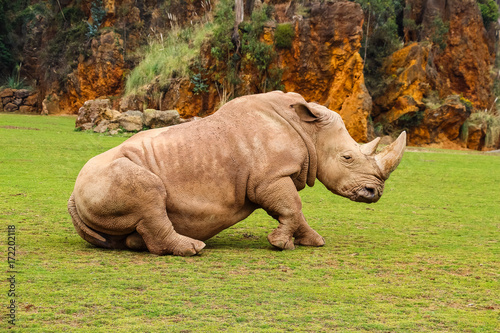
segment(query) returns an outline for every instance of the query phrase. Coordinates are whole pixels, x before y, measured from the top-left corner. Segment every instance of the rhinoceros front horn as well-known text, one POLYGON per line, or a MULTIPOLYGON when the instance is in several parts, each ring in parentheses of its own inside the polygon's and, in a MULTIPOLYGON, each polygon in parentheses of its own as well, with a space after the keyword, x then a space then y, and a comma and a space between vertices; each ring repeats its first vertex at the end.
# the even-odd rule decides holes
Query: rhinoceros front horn
POLYGON ((375 157, 376 162, 382 174, 385 179, 389 178, 389 176, 396 168, 399 164, 402 158, 406 145, 406 133, 404 130, 395 141, 378 154, 375 157))

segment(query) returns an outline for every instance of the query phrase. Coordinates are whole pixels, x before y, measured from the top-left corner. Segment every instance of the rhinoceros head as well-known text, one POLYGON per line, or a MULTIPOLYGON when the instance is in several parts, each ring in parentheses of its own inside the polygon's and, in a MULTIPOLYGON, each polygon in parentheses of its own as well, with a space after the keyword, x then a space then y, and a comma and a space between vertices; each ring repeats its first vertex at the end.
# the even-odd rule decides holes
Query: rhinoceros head
POLYGON ((313 103, 298 103, 293 106, 302 121, 306 123, 315 142, 317 157, 317 179, 325 185, 331 192, 348 198, 354 201, 371 203, 378 201, 383 192, 385 182, 401 161, 406 144, 406 132, 402 132, 396 141, 377 154, 374 153, 381 138, 377 138, 369 143, 362 145, 357 144, 348 132, 340 116, 336 113, 320 105, 313 103))

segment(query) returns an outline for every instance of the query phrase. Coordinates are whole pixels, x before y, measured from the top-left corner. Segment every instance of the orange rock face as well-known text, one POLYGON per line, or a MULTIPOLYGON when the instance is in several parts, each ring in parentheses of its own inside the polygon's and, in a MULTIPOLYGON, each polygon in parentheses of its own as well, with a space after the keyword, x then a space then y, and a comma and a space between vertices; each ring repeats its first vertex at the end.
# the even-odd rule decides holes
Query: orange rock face
POLYGON ((492 99, 491 90, 492 83, 489 71, 494 55, 488 46, 492 43, 488 38, 476 1, 452 0, 407 0, 407 6, 409 10, 406 18, 414 20, 417 25, 422 25, 422 31, 419 35, 415 31, 405 30, 406 42, 427 40, 434 42, 441 37, 444 48, 434 45, 430 57, 430 65, 426 72, 431 74, 428 80, 432 89, 438 91, 440 97, 444 99, 449 95, 455 94, 462 95, 472 102, 476 108, 483 109, 491 106, 492 99), (448 32, 440 35, 437 25, 448 25, 448 32))
POLYGON ((440 143, 445 143, 449 146, 452 141, 455 146, 460 145, 459 130, 470 114, 465 105, 458 95, 448 95, 444 101, 438 99, 433 102, 427 101, 432 94, 432 83, 434 78, 432 70, 429 66, 429 56, 432 51, 431 46, 424 46, 416 42, 396 52, 387 59, 384 69, 386 76, 392 79, 383 91, 374 101, 373 115, 376 123, 380 123, 391 128, 408 130, 408 143, 415 145, 424 145, 440 143))
MULTIPOLYGON (((491 57, 487 35, 476 2, 472 1, 416 0, 408 0, 407 5, 410 9, 406 18, 413 19, 417 25, 422 25, 421 33, 405 29, 406 42, 423 41, 419 43, 415 42, 394 53, 387 59, 384 67, 385 75, 390 81, 383 90, 374 99, 374 108, 372 114, 376 122, 394 128, 407 130, 410 144, 418 145, 441 144, 448 147, 466 147, 459 137, 460 129, 471 113, 471 107, 482 109, 491 107, 493 100, 491 92, 492 84, 490 73, 491 57), (438 25, 450 27, 439 32, 438 25)), ((475 131, 474 135, 481 135, 480 131, 475 131)))
POLYGON ((429 48, 416 43, 412 43, 391 55, 387 60, 384 69, 386 76, 392 79, 386 88, 380 96, 376 97, 374 101, 373 116, 376 117, 383 113, 387 121, 391 122, 397 119, 402 115, 409 112, 414 112, 423 109, 423 104, 422 99, 428 93, 429 87, 428 79, 426 69, 429 53, 429 48))
POLYGON ((451 94, 461 94, 470 100, 476 108, 481 109, 488 108, 492 101, 491 89, 492 83, 489 71, 491 64, 487 36, 476 1, 463 1, 453 0, 448 7, 450 18, 450 28, 447 41, 447 46, 443 52, 437 54, 435 61, 438 78, 435 83, 442 97, 451 94))
MULTIPOLYGON (((371 110, 371 98, 364 84, 363 62, 358 52, 361 46, 363 14, 360 6, 354 3, 341 1, 334 3, 317 3, 312 6, 310 17, 306 19, 297 19, 292 23, 296 33, 290 49, 276 49, 278 56, 275 62, 270 67, 277 67, 283 71, 282 82, 286 91, 293 91, 301 94, 308 100, 324 105, 337 112, 342 116, 351 135, 357 141, 367 141, 367 119, 371 110)), ((148 107, 164 110, 176 108, 182 117, 204 116, 214 112, 224 98, 223 93, 216 88, 217 72, 206 78, 208 92, 193 94, 193 84, 187 79, 173 80, 167 91, 161 91, 153 85, 147 89, 148 93, 144 100, 126 101, 124 108, 129 107, 141 109, 145 103, 148 107)), ((238 74, 241 81, 232 97, 261 92, 263 85, 261 81, 266 78, 250 63, 242 61, 238 74)), ((211 58, 210 45, 203 45, 200 60, 206 72, 210 72, 210 68, 214 66, 215 60, 211 58)), ((267 24, 260 41, 269 45, 274 45, 274 32, 277 27, 273 24, 267 24)))
POLYGON ((352 2, 327 3, 313 5, 310 19, 295 21, 295 37, 291 49, 281 51, 279 66, 284 70, 283 77, 283 83, 287 91, 293 91, 302 94, 306 100, 319 103, 337 112, 342 116, 351 135, 356 141, 367 141, 367 119, 371 109, 371 98, 364 84, 363 67, 363 61, 358 52, 361 46, 363 14, 360 6, 352 2))
POLYGON ((69 77, 68 92, 61 97, 60 108, 75 114, 85 101, 95 99, 102 96, 113 96, 120 95, 122 91, 124 80, 124 62, 122 53, 119 51, 123 43, 118 34, 111 31, 100 36, 100 38, 92 41, 92 55, 86 60, 80 60, 78 67, 69 77))

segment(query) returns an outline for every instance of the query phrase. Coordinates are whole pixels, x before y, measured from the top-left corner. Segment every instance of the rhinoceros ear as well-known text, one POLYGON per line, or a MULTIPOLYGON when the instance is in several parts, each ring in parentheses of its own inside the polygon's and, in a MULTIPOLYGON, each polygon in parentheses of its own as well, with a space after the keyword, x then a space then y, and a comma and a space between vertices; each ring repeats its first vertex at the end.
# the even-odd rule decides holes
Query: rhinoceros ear
POLYGON ((314 106, 314 103, 295 103, 297 104, 292 104, 291 107, 295 109, 295 111, 301 120, 305 122, 312 122, 317 121, 320 117, 321 113, 319 109, 314 106))

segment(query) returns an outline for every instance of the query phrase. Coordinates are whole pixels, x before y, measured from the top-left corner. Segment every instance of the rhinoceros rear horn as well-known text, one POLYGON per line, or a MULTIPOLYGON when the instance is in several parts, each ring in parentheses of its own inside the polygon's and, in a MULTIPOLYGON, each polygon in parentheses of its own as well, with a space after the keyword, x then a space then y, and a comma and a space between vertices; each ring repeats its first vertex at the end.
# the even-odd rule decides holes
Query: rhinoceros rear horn
POLYGON ((395 141, 378 154, 375 157, 376 162, 381 171, 383 176, 386 180, 389 176, 396 168, 399 164, 402 158, 406 145, 406 133, 404 130, 395 141))
POLYGON ((375 153, 376 150, 380 140, 380 137, 378 137, 370 142, 360 146, 360 148, 363 154, 367 155, 371 155, 375 153))

